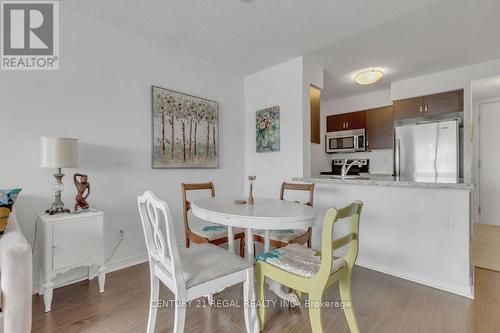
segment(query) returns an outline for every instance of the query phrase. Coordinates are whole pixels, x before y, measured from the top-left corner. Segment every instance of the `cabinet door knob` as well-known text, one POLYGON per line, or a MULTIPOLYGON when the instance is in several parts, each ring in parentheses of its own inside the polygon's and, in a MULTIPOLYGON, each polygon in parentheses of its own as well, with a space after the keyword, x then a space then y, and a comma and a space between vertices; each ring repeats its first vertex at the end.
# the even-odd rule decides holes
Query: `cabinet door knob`
POLYGON ((423 108, 424 107, 420 106, 420 113, 423 113, 423 108))
POLYGON ((425 105, 425 113, 428 114, 428 105, 425 105))

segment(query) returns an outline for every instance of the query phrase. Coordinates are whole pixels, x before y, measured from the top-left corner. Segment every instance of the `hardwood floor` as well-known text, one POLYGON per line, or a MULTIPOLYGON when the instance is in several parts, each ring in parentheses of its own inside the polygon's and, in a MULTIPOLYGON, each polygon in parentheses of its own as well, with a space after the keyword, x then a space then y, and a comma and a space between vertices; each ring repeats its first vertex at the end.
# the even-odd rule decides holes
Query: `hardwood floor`
POLYGON ((471 249, 471 262, 474 266, 497 271, 500 271, 500 225, 493 225, 478 223, 474 223, 473 228, 473 233, 471 249))
MULTIPOLYGON (((353 299, 361 331, 366 332, 500 332, 500 273, 480 269, 476 269, 476 299, 472 300, 356 266, 353 278, 353 299)), ((33 332, 92 332, 99 333, 130 332, 137 333, 145 331, 147 318, 149 298, 149 273, 146 263, 108 274, 105 293, 99 295, 96 280, 81 282, 54 290, 54 295, 51 312, 43 313, 43 298, 37 295, 33 297, 33 332)), ((244 332, 243 309, 235 307, 221 308, 224 304, 214 307, 203 307, 206 303, 206 299, 200 299, 187 311, 186 332, 244 332)), ((267 322, 264 332, 310 332, 307 308, 293 309, 279 306, 268 311, 267 322)), ((335 308, 323 308, 324 332, 348 332, 347 324, 341 309, 335 308)), ((157 332, 173 332, 173 308, 166 307, 158 310, 157 332)), ((217 302, 242 302, 242 286, 237 285, 214 296, 217 302)), ((328 301, 339 301, 338 288, 335 284, 324 298, 328 301)), ((163 286, 160 295, 165 300, 172 299, 172 294, 163 286)))

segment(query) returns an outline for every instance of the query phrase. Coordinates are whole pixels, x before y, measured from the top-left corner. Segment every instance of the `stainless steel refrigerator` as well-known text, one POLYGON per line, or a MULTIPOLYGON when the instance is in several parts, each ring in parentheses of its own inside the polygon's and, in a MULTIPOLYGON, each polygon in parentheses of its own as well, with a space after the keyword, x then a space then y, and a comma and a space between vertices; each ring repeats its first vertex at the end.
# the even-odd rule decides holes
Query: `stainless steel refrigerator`
POLYGON ((459 137, 460 133, 458 120, 453 120, 419 124, 403 125, 395 127, 395 176, 419 182, 430 182, 457 183, 459 176, 459 137))

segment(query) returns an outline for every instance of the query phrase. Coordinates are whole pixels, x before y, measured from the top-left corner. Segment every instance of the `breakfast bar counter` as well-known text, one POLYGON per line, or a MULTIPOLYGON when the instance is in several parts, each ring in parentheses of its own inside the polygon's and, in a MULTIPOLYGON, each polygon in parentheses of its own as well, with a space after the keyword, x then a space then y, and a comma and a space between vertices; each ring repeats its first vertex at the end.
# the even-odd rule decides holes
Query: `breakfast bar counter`
POLYGON ((352 184, 365 185, 391 186, 404 187, 431 188, 454 189, 470 191, 474 189, 473 185, 465 183, 460 180, 440 179, 422 178, 418 179, 412 178, 396 177, 389 175, 378 175, 370 174, 365 176, 365 175, 353 177, 347 176, 348 177, 333 176, 301 177, 297 177, 293 178, 293 181, 321 184, 343 184, 354 185, 352 184))
MULTIPOLYGON (((341 208, 356 200, 361 200, 364 204, 360 222, 360 232, 358 265, 426 285, 468 297, 473 297, 472 270, 469 261, 469 246, 471 231, 471 193, 473 186, 461 183, 415 182, 409 179, 403 180, 387 176, 375 176, 370 177, 344 178, 328 176, 309 178, 295 177, 294 181, 315 183, 314 207, 320 211, 320 215, 313 227, 313 247, 317 248, 320 244, 322 219, 326 210, 331 207, 341 208)), ((348 232, 345 226, 340 222, 334 227, 334 238, 339 238, 348 232)))

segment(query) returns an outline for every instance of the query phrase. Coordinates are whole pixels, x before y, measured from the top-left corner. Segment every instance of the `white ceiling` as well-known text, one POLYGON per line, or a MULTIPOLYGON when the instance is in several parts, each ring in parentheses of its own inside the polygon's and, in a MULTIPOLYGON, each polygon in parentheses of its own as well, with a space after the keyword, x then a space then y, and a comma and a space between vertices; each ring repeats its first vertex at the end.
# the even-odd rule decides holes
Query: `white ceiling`
POLYGON ((62 3, 109 23, 159 42, 174 51, 199 57, 216 66, 227 69, 237 75, 247 75, 330 44, 432 3, 437 0, 257 0, 250 1, 230 0, 142 0, 66 0, 62 3))
POLYGON ((173 52, 190 55, 206 60, 208 64, 236 75, 246 75, 274 65, 297 56, 305 54, 325 68, 325 84, 323 97, 327 99, 345 97, 381 89, 388 88, 393 81, 488 60, 500 57, 500 44, 497 36, 500 29, 500 0, 253 0, 91 0, 66 0, 62 3, 104 21, 163 44, 173 52), (369 86, 358 86, 352 80, 352 73, 370 66, 380 66, 387 74, 379 83, 369 86))
POLYGON ((500 44, 497 39, 500 29, 500 0, 443 0, 421 9, 412 12, 350 37, 310 54, 313 61, 325 67, 325 87, 323 96, 327 99, 350 96, 390 87, 390 82, 489 60, 500 58, 500 44), (371 66, 383 67, 387 75, 379 82, 370 86, 359 86, 352 81, 352 74, 359 70, 371 66))

